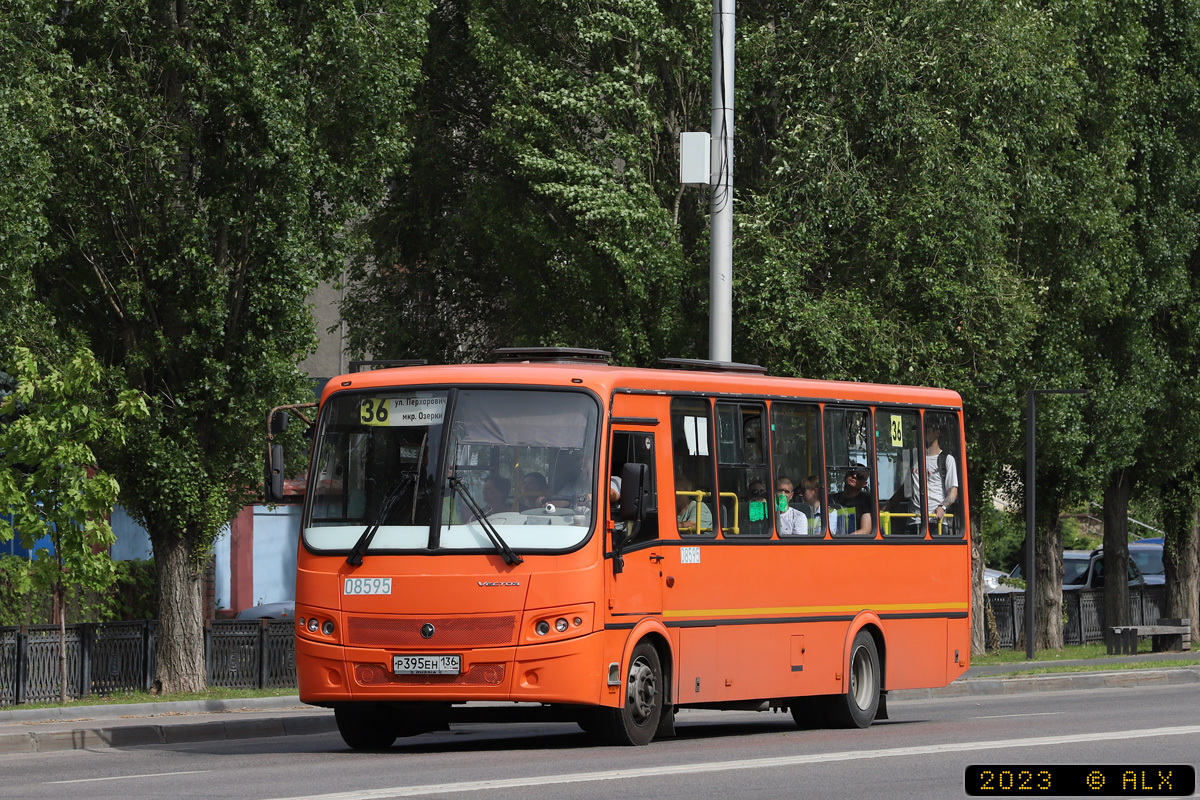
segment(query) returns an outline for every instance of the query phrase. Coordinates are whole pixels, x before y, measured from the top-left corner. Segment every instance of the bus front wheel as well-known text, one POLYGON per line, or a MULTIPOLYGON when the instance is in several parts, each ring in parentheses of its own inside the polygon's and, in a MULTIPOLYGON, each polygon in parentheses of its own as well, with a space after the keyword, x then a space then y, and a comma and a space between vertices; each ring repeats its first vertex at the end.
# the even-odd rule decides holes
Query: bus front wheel
POLYGON ((628 745, 646 745, 653 739, 663 712, 663 682, 661 664, 656 648, 648 642, 642 640, 633 650, 625 683, 624 703, 618 708, 602 708, 599 713, 600 733, 605 740, 613 744, 628 745))
POLYGON ((381 706, 373 703, 353 703, 336 705, 334 710, 337 727, 346 745, 355 750, 383 750, 391 747, 397 737, 395 722, 391 719, 381 706))
POLYGON ((881 673, 879 657, 874 639, 868 631, 860 630, 854 638, 850 657, 847 694, 830 696, 829 719, 835 726, 849 728, 865 728, 871 725, 877 714, 881 689, 881 673))

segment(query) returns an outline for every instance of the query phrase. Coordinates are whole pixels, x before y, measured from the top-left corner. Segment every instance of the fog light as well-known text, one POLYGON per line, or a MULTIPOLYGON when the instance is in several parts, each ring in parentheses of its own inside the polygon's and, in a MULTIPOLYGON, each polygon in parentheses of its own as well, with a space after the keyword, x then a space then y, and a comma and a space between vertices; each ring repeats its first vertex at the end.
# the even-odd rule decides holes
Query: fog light
POLYGON ((319 625, 319 621, 314 618, 308 619, 307 627, 309 631, 315 633, 318 629, 319 625))
POLYGON ((546 620, 542 620, 536 623, 535 630, 538 635, 543 636, 548 633, 550 628, 549 624, 546 620))
POLYGON ((325 621, 322 626, 322 633, 328 636, 333 634, 334 630, 334 623, 331 621, 325 621))
POLYGON ((555 630, 561 633, 568 629, 568 621, 564 618, 558 618, 555 623, 555 630))
POLYGON ((306 619, 304 617, 301 617, 297 618, 298 625, 303 628, 304 627, 306 623, 306 619))
POLYGON ((584 623, 581 617, 576 616, 573 620, 573 625, 577 627, 581 626, 584 623))

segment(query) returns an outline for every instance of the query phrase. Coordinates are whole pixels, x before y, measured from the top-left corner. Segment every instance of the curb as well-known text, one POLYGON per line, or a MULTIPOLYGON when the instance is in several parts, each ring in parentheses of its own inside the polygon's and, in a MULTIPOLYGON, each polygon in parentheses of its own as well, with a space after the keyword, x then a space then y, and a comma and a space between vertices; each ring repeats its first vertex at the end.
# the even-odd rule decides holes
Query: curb
POLYGON ((0 710, 0 723, 13 722, 40 722, 124 718, 144 716, 149 717, 169 713, 212 713, 245 710, 277 710, 308 706, 300 702, 298 695, 287 696, 217 700, 173 701, 87 706, 73 706, 38 709, 20 709, 0 710))
POLYGON ((913 689, 888 691, 888 700, 909 700, 972 696, 992 696, 1013 694, 1112 688, 1125 688, 1138 686, 1200 683, 1200 667, 1191 666, 1166 669, 1080 673, 1008 678, 975 678, 957 681, 945 687, 929 689, 913 689))
POLYGON ((188 722, 159 725, 133 725, 114 727, 90 727, 64 731, 28 731, 0 734, 0 754, 29 753, 133 746, 155 744, 171 744, 336 732, 337 726, 331 714, 282 718, 267 718, 188 722))

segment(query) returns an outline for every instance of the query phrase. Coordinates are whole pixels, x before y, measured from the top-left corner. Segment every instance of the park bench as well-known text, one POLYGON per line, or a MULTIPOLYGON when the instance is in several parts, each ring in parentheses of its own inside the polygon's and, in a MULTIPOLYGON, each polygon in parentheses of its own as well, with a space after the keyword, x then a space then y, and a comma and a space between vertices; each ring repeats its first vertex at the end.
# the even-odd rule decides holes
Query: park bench
POLYGON ((1117 626, 1107 628, 1105 637, 1108 654, 1136 654, 1139 636, 1152 636, 1152 648, 1153 652, 1174 651, 1190 651, 1190 619, 1159 619, 1155 625, 1117 626))

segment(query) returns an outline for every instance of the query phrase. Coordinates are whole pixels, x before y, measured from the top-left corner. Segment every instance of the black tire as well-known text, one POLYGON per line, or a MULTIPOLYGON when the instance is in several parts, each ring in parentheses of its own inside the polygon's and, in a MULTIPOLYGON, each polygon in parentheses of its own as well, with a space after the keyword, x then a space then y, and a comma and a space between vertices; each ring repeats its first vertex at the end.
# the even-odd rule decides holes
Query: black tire
POLYGON ((878 652, 873 638, 869 632, 861 630, 856 635, 851 648, 846 694, 832 696, 829 711, 829 719, 836 727, 851 728, 865 728, 871 725, 877 714, 881 689, 881 672, 878 652))
POLYGON ((808 730, 824 728, 829 726, 829 711, 832 701, 839 700, 841 696, 835 695, 833 696, 815 696, 792 698, 789 703, 792 717, 798 728, 808 730))
POLYGON ((380 705, 373 703, 353 703, 334 706, 335 719, 339 732, 347 746, 354 750, 369 751, 389 749, 396 739, 396 724, 380 705))
POLYGON ((598 715, 599 731, 604 740, 612 744, 641 746, 649 744, 653 739, 658 728, 663 709, 663 682, 660 659, 655 647, 648 642, 643 640, 634 648, 625 682, 624 702, 620 708, 601 708, 598 715))
POLYGON ((598 734, 600 727, 597 710, 589 709, 580 712, 575 721, 580 728, 586 733, 594 735, 598 734))

